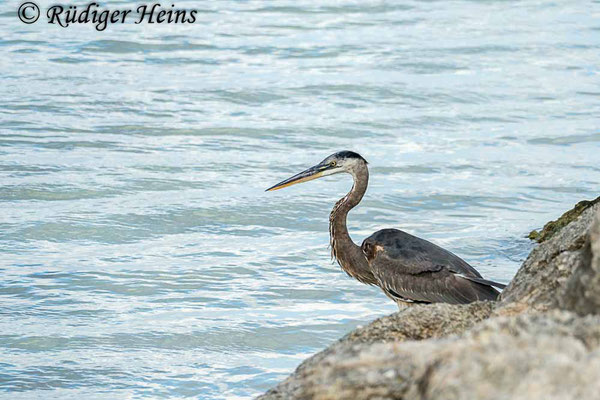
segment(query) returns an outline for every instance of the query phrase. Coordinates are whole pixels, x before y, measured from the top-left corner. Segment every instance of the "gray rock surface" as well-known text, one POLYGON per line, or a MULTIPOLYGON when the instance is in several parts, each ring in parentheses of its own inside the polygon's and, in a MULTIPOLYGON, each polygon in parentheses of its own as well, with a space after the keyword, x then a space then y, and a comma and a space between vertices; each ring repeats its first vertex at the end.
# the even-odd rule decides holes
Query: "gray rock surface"
POLYGON ((592 314, 600 314, 600 213, 596 215, 596 221, 593 225, 589 233, 589 238, 581 252, 580 266, 574 272, 567 282, 565 290, 558 299, 560 308, 572 310, 581 315, 592 314))
POLYGON ((600 208, 600 203, 586 210, 577 218, 548 240, 534 248, 511 282, 501 295, 501 303, 513 307, 522 306, 533 310, 542 311, 558 307, 558 298, 564 296, 567 282, 574 272, 586 259, 586 245, 588 238, 588 232, 597 213, 600 208))
POLYGON ((465 305, 436 304, 414 306, 375 321, 350 333, 333 345, 302 363, 292 375, 259 398, 264 399, 432 399, 600 399, 600 316, 593 314, 600 314, 600 204, 596 204, 582 212, 580 216, 533 250, 497 303, 481 302, 465 305))
POLYGON ((579 318, 573 313, 554 311, 544 315, 523 315, 515 317, 500 317, 488 320, 463 336, 454 336, 444 339, 398 343, 362 344, 345 347, 325 357, 316 368, 306 369, 301 375, 303 384, 296 387, 294 392, 283 392, 279 398, 318 399, 446 399, 563 399, 574 398, 595 399, 600 391, 600 317, 579 318))

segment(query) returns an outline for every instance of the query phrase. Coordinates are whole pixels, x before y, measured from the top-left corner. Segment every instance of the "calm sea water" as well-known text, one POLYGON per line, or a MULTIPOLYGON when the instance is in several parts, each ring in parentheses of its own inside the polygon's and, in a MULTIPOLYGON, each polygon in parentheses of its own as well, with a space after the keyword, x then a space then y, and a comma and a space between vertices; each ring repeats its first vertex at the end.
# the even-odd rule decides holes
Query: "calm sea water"
MULTIPOLYGON (((329 258, 327 220, 330 208, 351 186, 350 177, 335 176, 269 194, 264 189, 339 150, 354 149, 371 162, 371 185, 361 205, 350 214, 349 226, 357 243, 377 229, 396 226, 449 248, 476 266, 486 277, 508 282, 532 246, 525 235, 581 200, 598 196, 600 180, 600 3, 596 1, 264 1, 176 1, 177 6, 199 9, 196 25, 124 25, 97 32, 89 25, 60 28, 42 22, 25 26, 16 17, 17 0, 0 4, 0 396, 7 399, 248 398, 275 384, 306 358, 357 326, 397 309, 378 290, 347 278, 329 258)), ((138 3, 104 2, 103 7, 128 8, 138 3)))

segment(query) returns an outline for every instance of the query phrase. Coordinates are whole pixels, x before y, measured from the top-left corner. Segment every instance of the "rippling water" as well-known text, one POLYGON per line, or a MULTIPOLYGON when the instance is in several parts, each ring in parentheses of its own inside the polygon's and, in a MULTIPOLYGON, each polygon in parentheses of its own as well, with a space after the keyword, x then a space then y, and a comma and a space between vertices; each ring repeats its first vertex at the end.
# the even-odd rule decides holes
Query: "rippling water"
MULTIPOLYGON (((383 227, 397 226, 447 247, 475 265, 487 277, 508 282, 532 246, 524 235, 584 198, 597 197, 600 180, 600 3, 564 1, 400 1, 314 1, 177 1, 177 6, 199 9, 197 25, 124 25, 97 32, 89 25, 64 29, 41 22, 26 26, 16 19, 17 0, 0 4, 0 180, 0 396, 12 399, 53 398, 248 398, 275 384, 305 358, 358 325, 396 309, 378 290, 347 278, 329 259, 327 221, 331 205, 350 188, 349 178, 336 176, 268 194, 263 189, 341 149, 357 149, 371 162, 371 185, 362 204, 350 216, 349 225, 356 241, 383 227)), ((136 3, 106 2, 102 5, 120 9, 136 3)))

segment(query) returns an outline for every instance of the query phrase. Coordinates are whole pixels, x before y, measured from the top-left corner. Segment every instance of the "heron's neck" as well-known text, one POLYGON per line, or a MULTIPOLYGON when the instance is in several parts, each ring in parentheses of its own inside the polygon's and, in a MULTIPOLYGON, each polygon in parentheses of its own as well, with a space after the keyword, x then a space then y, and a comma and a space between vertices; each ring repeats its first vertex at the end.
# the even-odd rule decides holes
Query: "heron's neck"
POLYGON ((351 191, 336 203, 331 213, 330 223, 334 221, 340 224, 341 228, 343 225, 343 229, 347 234, 346 223, 346 217, 349 211, 359 204, 363 197, 367 189, 369 177, 368 168, 365 166, 352 174, 354 182, 351 191))
POLYGON ((372 284, 376 283, 375 279, 370 271, 367 261, 359 246, 353 242, 348 232, 347 225, 347 215, 350 210, 359 204, 367 189, 369 176, 367 167, 364 165, 356 170, 353 174, 354 182, 351 191, 344 197, 336 203, 330 215, 330 244, 333 258, 335 258, 346 273, 362 282, 372 284))

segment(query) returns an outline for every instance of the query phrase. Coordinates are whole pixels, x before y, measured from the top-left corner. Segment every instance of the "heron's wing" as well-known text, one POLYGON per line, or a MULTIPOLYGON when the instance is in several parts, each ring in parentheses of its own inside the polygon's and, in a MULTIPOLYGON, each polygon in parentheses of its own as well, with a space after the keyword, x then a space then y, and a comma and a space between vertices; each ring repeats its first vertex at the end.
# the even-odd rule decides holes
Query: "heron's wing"
POLYGON ((404 274, 393 269, 379 260, 375 260, 373 267, 373 274, 378 280, 379 285, 389 297, 398 300, 413 302, 423 302, 427 303, 440 302, 459 304, 468 303, 479 300, 496 300, 500 293, 491 286, 478 283, 456 274, 443 267, 439 272, 428 272, 417 274, 404 274))
POLYGON ((377 232, 363 242, 363 250, 369 262, 370 267, 380 286, 390 297, 406 301, 429 302, 466 303, 478 300, 495 300, 500 293, 490 286, 491 281, 484 280, 477 271, 463 260, 451 253, 427 241, 398 230, 387 229, 377 232))
POLYGON ((488 280, 482 278, 478 278, 470 276, 464 276, 460 275, 464 278, 473 282, 479 283, 485 285, 497 287, 497 288, 502 289, 506 288, 506 285, 494 281, 488 280))

